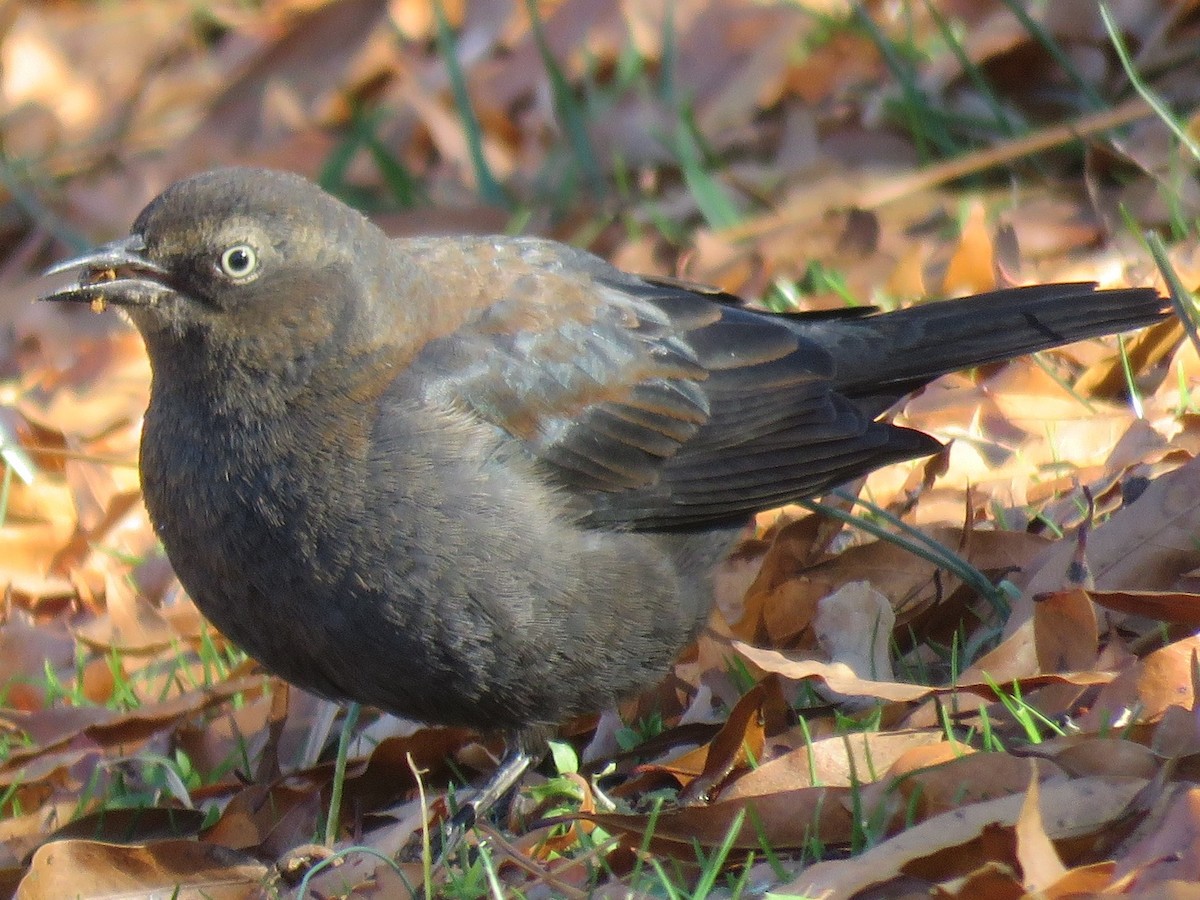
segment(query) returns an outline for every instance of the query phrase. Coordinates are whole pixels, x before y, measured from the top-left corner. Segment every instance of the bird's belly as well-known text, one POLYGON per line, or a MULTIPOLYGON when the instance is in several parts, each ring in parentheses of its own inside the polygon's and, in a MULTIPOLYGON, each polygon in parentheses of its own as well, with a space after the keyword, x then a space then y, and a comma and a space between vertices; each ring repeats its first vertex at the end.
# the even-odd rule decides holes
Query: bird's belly
POLYGON ((513 467, 501 475, 475 462, 488 454, 432 455, 415 448, 409 461, 388 456, 392 470, 364 471, 343 460, 319 477, 300 459, 239 458, 210 430, 199 448, 174 439, 165 447, 143 443, 143 474, 147 505, 181 582, 214 625, 261 663, 294 684, 332 698, 358 700, 413 719, 485 729, 509 729, 554 722, 602 707, 659 677, 705 617, 708 599, 682 588, 669 550, 646 536, 586 529, 562 518, 561 508, 542 481, 513 467))

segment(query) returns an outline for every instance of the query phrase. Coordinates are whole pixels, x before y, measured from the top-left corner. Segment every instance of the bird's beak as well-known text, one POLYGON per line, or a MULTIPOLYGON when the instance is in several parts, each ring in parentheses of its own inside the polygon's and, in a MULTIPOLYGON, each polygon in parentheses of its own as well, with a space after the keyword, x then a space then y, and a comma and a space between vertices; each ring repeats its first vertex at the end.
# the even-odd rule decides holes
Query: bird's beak
POLYGON ((135 234, 101 246, 86 254, 60 262, 47 269, 44 275, 49 276, 76 269, 82 270, 76 281, 52 293, 42 296, 40 300, 89 303, 101 309, 107 303, 132 306, 152 305, 173 291, 167 282, 168 271, 145 256, 145 242, 140 235, 135 234))

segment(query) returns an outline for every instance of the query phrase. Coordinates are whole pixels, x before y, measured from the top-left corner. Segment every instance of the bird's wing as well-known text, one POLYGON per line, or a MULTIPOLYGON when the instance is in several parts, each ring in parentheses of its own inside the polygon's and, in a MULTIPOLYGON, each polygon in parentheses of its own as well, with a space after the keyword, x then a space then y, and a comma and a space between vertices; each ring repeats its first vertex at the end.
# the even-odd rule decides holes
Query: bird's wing
POLYGON ((832 388, 833 363, 828 353, 774 316, 743 309, 683 284, 631 278, 608 268, 582 274, 575 268, 493 287, 490 302, 452 332, 427 344, 414 362, 431 397, 441 403, 464 404, 483 420, 503 429, 543 463, 550 477, 584 502, 584 521, 638 528, 685 526, 740 516, 825 490, 885 463, 933 452, 941 445, 921 433, 873 422, 832 388))

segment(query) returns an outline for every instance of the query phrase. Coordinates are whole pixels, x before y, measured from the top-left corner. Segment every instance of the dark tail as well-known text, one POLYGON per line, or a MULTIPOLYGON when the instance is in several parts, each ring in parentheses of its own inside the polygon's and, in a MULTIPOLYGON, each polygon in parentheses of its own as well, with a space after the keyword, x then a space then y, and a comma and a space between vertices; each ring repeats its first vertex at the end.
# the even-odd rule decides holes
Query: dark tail
POLYGON ((1172 314, 1171 302, 1150 288, 1099 290, 1091 283, 1064 283, 1006 289, 960 299, 924 303, 897 312, 846 319, 804 323, 804 333, 826 347, 835 358, 837 390, 850 397, 900 396, 946 373, 1091 338, 1137 329, 1160 321, 1172 314))

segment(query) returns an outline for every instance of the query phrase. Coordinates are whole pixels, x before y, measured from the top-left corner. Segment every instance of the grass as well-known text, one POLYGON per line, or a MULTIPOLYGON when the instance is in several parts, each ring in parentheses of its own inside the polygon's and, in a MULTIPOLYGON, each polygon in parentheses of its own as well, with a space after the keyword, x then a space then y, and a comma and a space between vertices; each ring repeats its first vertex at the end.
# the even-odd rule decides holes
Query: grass
MULTIPOLYGON (((143 750, 129 756, 98 755, 97 763, 80 789, 70 821, 101 814, 106 810, 148 809, 159 807, 164 801, 191 808, 190 791, 221 782, 235 771, 250 771, 249 747, 242 738, 227 757, 208 771, 200 771, 182 748, 174 748, 169 755, 143 750)), ((40 678, 22 678, 5 685, 6 693, 17 683, 29 685, 43 697, 44 707, 101 708, 135 714, 146 702, 137 686, 159 679, 162 673, 149 667, 139 668, 129 665, 119 647, 111 647, 100 655, 77 643, 71 677, 64 677, 47 660, 40 678), (104 704, 95 703, 84 692, 84 670, 89 662, 102 658, 112 678, 112 688, 104 704)), ((199 653, 193 654, 176 644, 173 657, 165 662, 167 677, 159 695, 151 700, 166 700, 173 684, 186 690, 212 685, 227 679, 232 665, 245 659, 243 652, 232 649, 218 650, 205 629, 199 653), (199 658, 205 662, 206 671, 212 671, 202 686, 189 678, 191 661, 199 658), (182 679, 169 676, 180 673, 182 679)), ((19 793, 30 785, 18 774, 0 794, 0 810, 12 817, 24 815, 19 793)), ((32 750, 36 745, 28 734, 14 736, 11 732, 0 739, 0 764, 8 762, 14 749, 32 750)), ((220 807, 213 805, 206 812, 205 826, 213 824, 220 813, 220 807)), ((228 702, 236 708, 242 701, 236 695, 228 702)), ((102 817, 96 827, 103 827, 102 817)))
POLYGON ((985 673, 985 681, 995 692, 1000 702, 1020 728, 1026 741, 1031 745, 1039 744, 1046 739, 1045 731, 1060 737, 1064 732, 1062 728, 1024 700, 1019 685, 1014 684, 1010 691, 1004 691, 985 673))
POLYGON ((511 199, 493 173, 483 151, 483 132, 470 100, 466 83, 466 78, 456 54, 455 40, 441 0, 435 0, 433 5, 437 26, 437 38, 450 80, 454 99, 467 140, 477 188, 482 200, 490 205, 511 210, 513 205, 511 199))
POLYGON ((387 121, 388 113, 384 110, 368 111, 356 104, 345 135, 324 163, 316 180, 326 190, 353 206, 366 210, 377 211, 384 207, 373 192, 356 188, 347 181, 348 171, 356 156, 363 151, 368 153, 380 174, 388 192, 388 206, 400 209, 409 209, 430 204, 423 187, 398 157, 390 151, 377 133, 379 127, 387 121))
POLYGON ((896 544, 919 558, 943 568, 952 573, 974 589, 992 605, 994 611, 1001 620, 1007 617, 1010 608, 1006 588, 994 583, 963 558, 920 531, 868 500, 838 490, 832 493, 842 500, 865 508, 869 514, 856 516, 829 504, 810 500, 800 503, 806 508, 859 529, 879 539, 896 544), (896 530, 888 531, 881 522, 896 530))
POLYGON ((324 844, 328 847, 333 847, 340 831, 342 795, 350 745, 353 739, 353 733, 359 717, 360 707, 359 703, 349 703, 347 708, 339 738, 335 761, 335 767, 331 787, 331 794, 324 831, 324 844))

